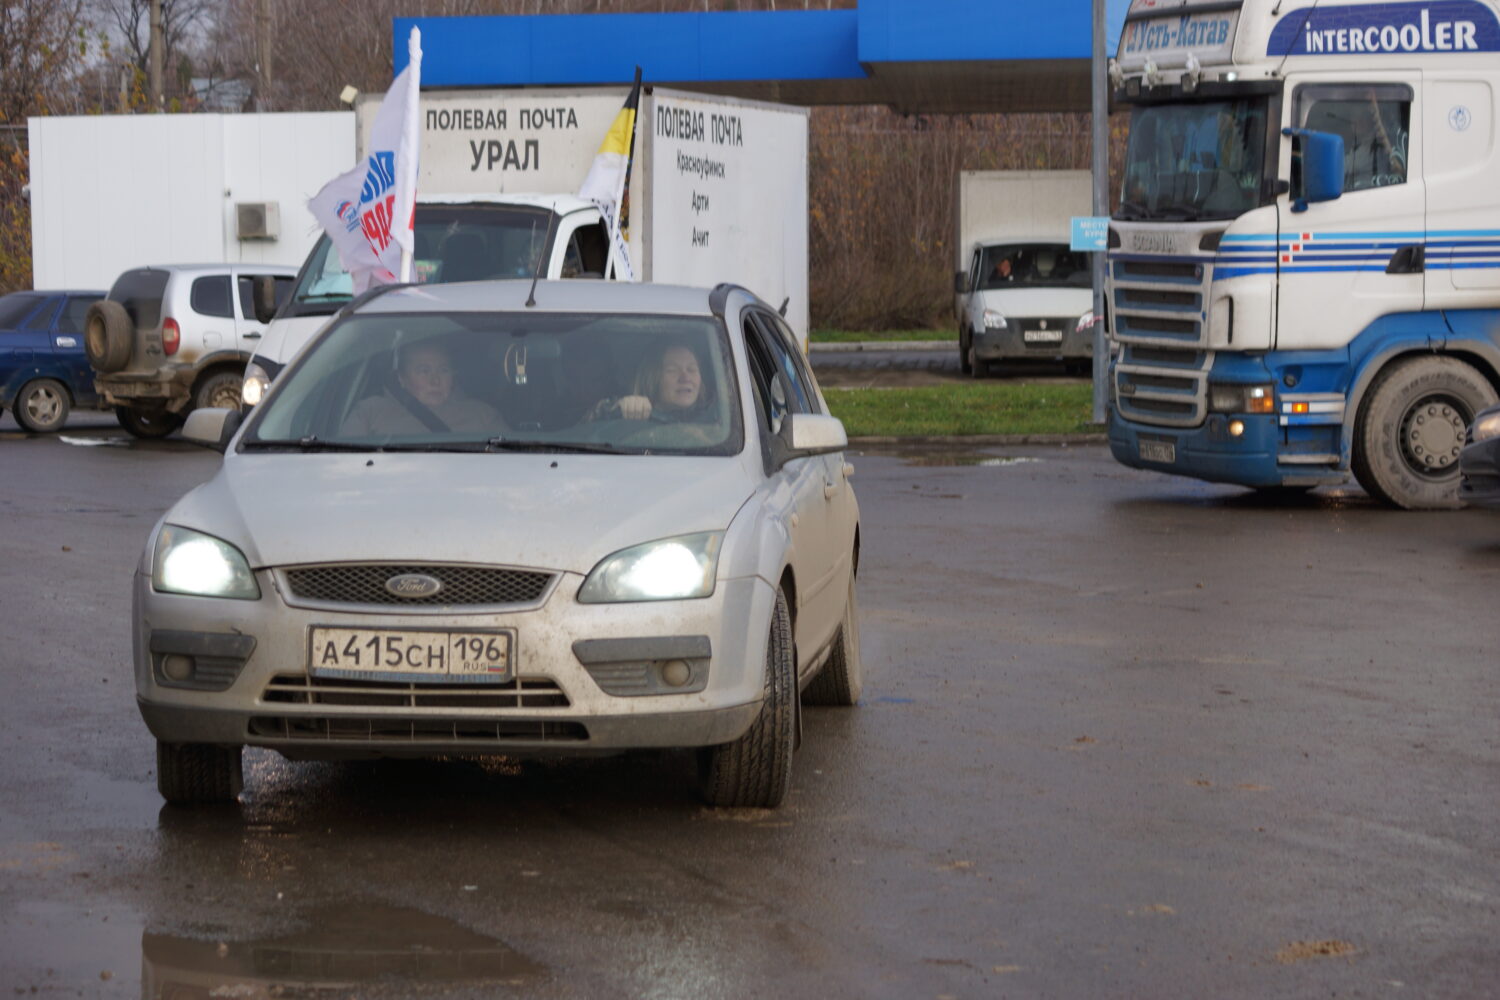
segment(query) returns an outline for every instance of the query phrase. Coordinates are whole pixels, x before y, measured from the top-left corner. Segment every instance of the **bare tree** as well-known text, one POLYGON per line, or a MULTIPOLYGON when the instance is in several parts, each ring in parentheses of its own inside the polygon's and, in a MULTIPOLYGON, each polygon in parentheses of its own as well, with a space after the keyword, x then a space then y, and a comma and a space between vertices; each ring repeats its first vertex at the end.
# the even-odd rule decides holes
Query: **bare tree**
MULTIPOLYGON (((183 57, 190 58, 194 45, 210 28, 215 15, 222 5, 216 0, 160 0, 163 43, 162 64, 166 69, 164 84, 168 91, 182 97, 186 90, 185 76, 191 76, 189 60, 188 73, 184 73, 183 57)), ((150 28, 151 0, 94 0, 101 18, 119 34, 125 55, 142 72, 148 71, 150 59, 150 28)))

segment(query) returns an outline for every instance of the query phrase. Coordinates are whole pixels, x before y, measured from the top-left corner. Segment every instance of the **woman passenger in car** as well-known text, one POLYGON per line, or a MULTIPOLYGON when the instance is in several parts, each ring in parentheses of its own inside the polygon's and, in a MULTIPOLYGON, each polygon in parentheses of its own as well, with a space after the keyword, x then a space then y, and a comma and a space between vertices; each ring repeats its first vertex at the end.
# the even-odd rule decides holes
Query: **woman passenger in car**
POLYGON ((356 404, 341 428, 341 435, 355 437, 377 435, 418 435, 428 432, 472 431, 496 433, 507 429, 501 415, 487 404, 465 395, 454 386, 454 367, 448 352, 443 346, 430 341, 406 346, 399 351, 396 378, 381 395, 366 398, 356 404))
POLYGON ((605 419, 617 417, 629 420, 653 419, 660 422, 695 422, 711 420, 712 392, 704 383, 701 364, 696 352, 686 345, 676 344, 648 357, 638 368, 631 395, 602 400, 594 409, 590 419, 605 419))

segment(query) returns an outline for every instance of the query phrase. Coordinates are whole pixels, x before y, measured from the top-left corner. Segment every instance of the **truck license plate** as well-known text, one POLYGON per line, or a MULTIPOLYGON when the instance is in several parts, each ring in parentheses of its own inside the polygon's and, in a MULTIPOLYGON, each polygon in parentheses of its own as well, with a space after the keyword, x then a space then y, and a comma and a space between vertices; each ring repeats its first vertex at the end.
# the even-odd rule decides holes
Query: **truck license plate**
POLYGON ((1162 463, 1175 463, 1175 443, 1167 441, 1143 440, 1138 441, 1140 460, 1162 463))
POLYGON ((316 627, 311 629, 308 665, 311 675, 364 680, 442 683, 507 683, 514 677, 512 630, 478 631, 352 629, 316 627))
POLYGON ((1027 343, 1061 343, 1063 336, 1062 330, 1024 329, 1023 334, 1023 341, 1027 343))

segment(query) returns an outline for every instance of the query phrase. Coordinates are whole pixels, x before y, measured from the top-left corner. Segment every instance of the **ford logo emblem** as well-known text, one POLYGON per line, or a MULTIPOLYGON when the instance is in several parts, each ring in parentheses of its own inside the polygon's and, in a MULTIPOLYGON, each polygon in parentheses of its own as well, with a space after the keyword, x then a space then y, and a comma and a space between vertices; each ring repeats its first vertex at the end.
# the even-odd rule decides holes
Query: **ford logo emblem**
POLYGON ((443 588, 443 582, 431 576, 420 574, 404 574, 390 577, 385 584, 385 589, 391 594, 397 597, 415 599, 430 597, 439 593, 443 588))

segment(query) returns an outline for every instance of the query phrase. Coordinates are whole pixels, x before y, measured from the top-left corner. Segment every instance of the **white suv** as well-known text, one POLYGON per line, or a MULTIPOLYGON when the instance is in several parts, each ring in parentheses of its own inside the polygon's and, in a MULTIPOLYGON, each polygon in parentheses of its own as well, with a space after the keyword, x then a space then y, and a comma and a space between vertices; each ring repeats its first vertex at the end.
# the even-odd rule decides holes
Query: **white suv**
POLYGON ((289 294, 296 268, 261 264, 205 264, 140 267, 125 272, 116 280, 107 297, 90 307, 85 326, 85 346, 99 395, 114 408, 122 427, 138 437, 162 437, 174 431, 192 409, 203 407, 238 407, 244 368, 265 328, 255 317, 252 300, 255 278, 272 278, 278 301, 289 294))

